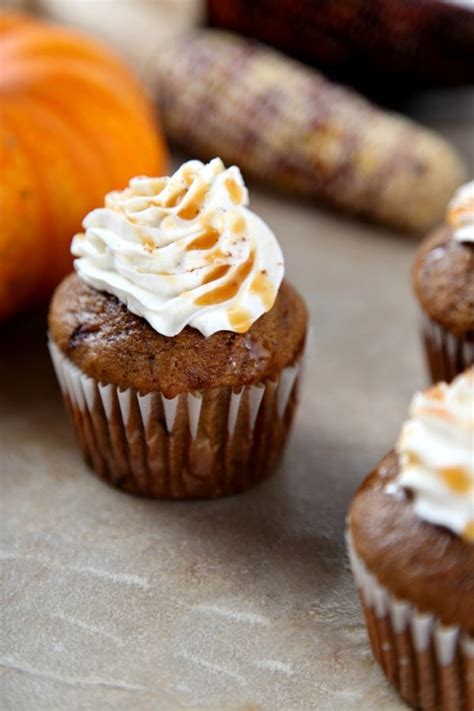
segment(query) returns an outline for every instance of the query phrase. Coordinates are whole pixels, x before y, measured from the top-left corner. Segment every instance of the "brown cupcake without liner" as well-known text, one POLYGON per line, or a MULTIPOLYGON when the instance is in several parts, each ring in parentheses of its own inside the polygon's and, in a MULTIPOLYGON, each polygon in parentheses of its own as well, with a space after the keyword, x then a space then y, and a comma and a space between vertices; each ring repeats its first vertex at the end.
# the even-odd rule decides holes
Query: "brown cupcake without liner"
POLYGON ((451 228, 444 227, 423 241, 417 253, 413 267, 413 286, 422 310, 422 320, 421 329, 428 369, 433 382, 445 381, 449 382, 474 363, 474 244, 455 240, 451 228))
POLYGON ((255 484, 274 470, 284 449, 296 406, 301 362, 305 340, 307 315, 303 302, 295 290, 284 282, 273 309, 258 320, 246 334, 219 332, 208 338, 189 327, 172 339, 161 336, 142 319, 134 315, 113 296, 92 289, 72 274, 58 287, 50 308, 50 351, 64 398, 85 456, 99 476, 109 483, 131 493, 161 498, 212 497, 237 493, 255 484))
POLYGON ((432 711, 470 711, 474 706, 474 546, 442 527, 423 522, 414 512, 409 497, 403 490, 390 490, 399 469, 397 453, 390 452, 364 482, 354 498, 349 514, 348 546, 352 569, 362 604, 370 643, 375 658, 390 682, 410 706, 432 711))

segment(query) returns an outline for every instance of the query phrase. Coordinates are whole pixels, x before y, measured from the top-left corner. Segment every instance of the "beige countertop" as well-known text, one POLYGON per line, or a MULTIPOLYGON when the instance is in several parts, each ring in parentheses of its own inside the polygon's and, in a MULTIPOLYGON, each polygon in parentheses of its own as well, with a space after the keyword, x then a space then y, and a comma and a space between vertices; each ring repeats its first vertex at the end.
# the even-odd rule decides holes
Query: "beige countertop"
MULTIPOLYGON (((417 242, 300 203, 253 189, 252 206, 273 226, 285 250, 288 276, 300 288, 310 306, 313 321, 301 407, 288 451, 277 475, 249 493, 225 500, 178 503, 140 500, 111 489, 90 475, 77 450, 47 355, 43 314, 24 316, 0 331, 0 468, 2 476, 2 546, 4 609, 2 644, 1 709, 12 711, 133 709, 139 711, 333 711, 337 709, 392 710, 404 708, 385 683, 370 654, 355 591, 347 566, 343 536, 345 511, 356 485, 393 444, 413 391, 426 383, 417 335, 417 312, 409 287, 409 268, 417 242)), ((437 126, 460 145, 469 148, 469 122, 445 122, 437 126)))

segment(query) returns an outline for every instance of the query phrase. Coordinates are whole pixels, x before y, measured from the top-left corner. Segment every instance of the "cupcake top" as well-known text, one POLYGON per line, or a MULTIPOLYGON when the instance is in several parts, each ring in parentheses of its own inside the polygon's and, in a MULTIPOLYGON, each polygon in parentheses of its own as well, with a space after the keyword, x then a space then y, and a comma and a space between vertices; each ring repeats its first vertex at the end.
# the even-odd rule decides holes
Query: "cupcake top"
POLYGON ((216 158, 207 164, 194 160, 184 163, 172 177, 139 177, 132 179, 125 190, 107 194, 104 207, 89 212, 83 223, 85 231, 74 237, 71 250, 76 259, 74 265, 80 278, 95 289, 113 294, 135 314, 145 318, 155 331, 165 336, 174 336, 190 325, 207 337, 219 331, 247 332, 255 321, 273 307, 284 273, 283 255, 273 232, 255 213, 248 209, 248 194, 239 169, 235 166, 226 169, 220 159, 216 158))
POLYGON ((403 426, 397 445, 399 460, 399 472, 396 483, 412 493, 414 508, 419 517, 430 523, 444 526, 467 541, 474 543, 474 368, 471 368, 448 385, 441 383, 415 395, 410 406, 410 416, 403 426))
POLYGON ((459 189, 449 204, 448 208, 447 217, 448 224, 454 229, 453 238, 461 242, 474 242, 474 181, 471 181, 459 189))
POLYGON ((459 189, 448 206, 445 224, 422 242, 416 256, 413 267, 413 284, 415 292, 425 313, 434 321, 459 338, 473 338, 474 332, 474 180, 459 189))

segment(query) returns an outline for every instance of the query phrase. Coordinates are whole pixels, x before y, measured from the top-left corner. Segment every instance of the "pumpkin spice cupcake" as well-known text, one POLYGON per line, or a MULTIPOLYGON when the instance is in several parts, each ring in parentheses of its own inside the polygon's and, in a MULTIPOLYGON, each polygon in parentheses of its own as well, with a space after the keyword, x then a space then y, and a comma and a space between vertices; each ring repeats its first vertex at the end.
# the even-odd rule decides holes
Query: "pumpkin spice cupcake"
POLYGON ((249 198, 238 167, 225 168, 219 158, 205 165, 199 161, 188 161, 171 178, 134 178, 125 190, 107 195, 104 208, 96 209, 84 219, 85 232, 76 236, 72 244, 76 273, 62 281, 51 302, 49 318, 50 350, 65 399, 85 455, 101 478, 125 491, 157 497, 179 498, 219 496, 244 490, 270 473, 279 461, 295 411, 299 373, 307 326, 305 303, 291 285, 283 280, 284 266, 281 250, 271 229, 246 206, 249 198))
POLYGON ((419 248, 413 267, 413 286, 421 307, 423 316, 422 332, 429 371, 433 382, 443 380, 449 382, 458 374, 474 363, 474 180, 458 191, 449 205, 446 224, 425 240, 419 248))
POLYGON ((442 383, 414 396, 409 419, 404 425, 395 451, 390 452, 364 482, 356 494, 350 509, 348 539, 352 567, 364 611, 368 634, 374 655, 389 680, 409 704, 424 709, 450 711, 463 711, 474 708, 474 368, 457 377, 450 385, 442 383))

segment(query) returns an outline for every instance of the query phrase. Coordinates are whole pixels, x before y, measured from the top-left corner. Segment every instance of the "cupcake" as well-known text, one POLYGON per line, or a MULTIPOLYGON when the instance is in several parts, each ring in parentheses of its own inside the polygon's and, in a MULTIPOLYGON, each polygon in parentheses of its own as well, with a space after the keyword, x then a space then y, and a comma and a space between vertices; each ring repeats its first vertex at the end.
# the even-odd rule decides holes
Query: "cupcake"
POLYGON ((49 315, 50 351, 65 402, 87 460, 102 479, 126 491, 149 496, 172 498, 211 497, 243 491, 269 474, 280 460, 296 407, 299 376, 307 326, 307 313, 303 300, 284 278, 284 261, 277 239, 267 224, 247 208, 248 194, 238 167, 225 168, 220 158, 205 164, 195 160, 183 164, 171 178, 134 177, 124 191, 107 194, 104 207, 92 211, 84 220, 84 232, 75 236, 72 243, 75 273, 65 278, 53 295, 49 315))
POLYGON ((348 540, 352 567, 365 616, 368 634, 374 655, 389 680, 409 704, 424 709, 454 711, 466 711, 474 708, 474 368, 456 378, 450 385, 442 383, 414 396, 409 418, 403 427, 395 451, 390 452, 364 482, 353 499, 349 514, 348 540))
POLYGON ((448 208, 446 224, 439 229, 422 243, 417 253, 413 269, 413 287, 422 309, 422 334, 430 374, 434 383, 443 380, 448 382, 474 363, 474 180, 457 191, 448 208))

